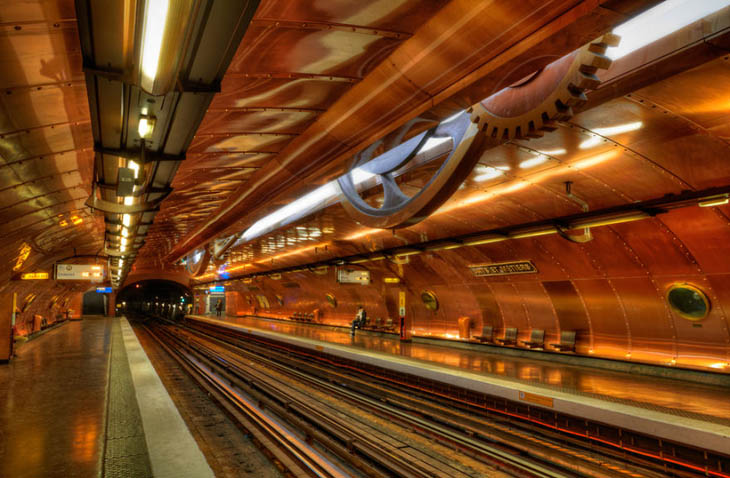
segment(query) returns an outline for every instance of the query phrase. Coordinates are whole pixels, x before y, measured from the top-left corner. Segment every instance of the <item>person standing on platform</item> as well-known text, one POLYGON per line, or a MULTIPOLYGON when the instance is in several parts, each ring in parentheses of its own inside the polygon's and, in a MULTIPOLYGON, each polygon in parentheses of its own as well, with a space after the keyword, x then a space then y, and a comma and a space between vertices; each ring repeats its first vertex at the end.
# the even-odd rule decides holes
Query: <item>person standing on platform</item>
POLYGON ((366 313, 362 305, 359 305, 357 311, 356 316, 353 320, 351 326, 351 336, 354 337, 356 328, 361 328, 365 323, 366 317, 366 313))
POLYGON ((217 317, 220 317, 222 312, 223 306, 222 300, 220 299, 218 299, 216 304, 215 307, 217 317))

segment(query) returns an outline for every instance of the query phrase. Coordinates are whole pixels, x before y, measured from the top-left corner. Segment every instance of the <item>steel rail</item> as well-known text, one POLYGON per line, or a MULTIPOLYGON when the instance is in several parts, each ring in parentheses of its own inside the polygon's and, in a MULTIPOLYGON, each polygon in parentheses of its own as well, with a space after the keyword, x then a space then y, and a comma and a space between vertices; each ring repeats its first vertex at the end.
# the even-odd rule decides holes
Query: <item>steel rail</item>
MULTIPOLYGON (((466 435, 440 425, 434 420, 427 420, 408 413, 400 411, 384 403, 379 403, 379 399, 365 397, 343 390, 342 387, 323 386, 323 382, 308 378, 309 382, 315 384, 328 393, 343 399, 348 398, 351 403, 360 406, 364 403, 375 412, 393 419, 411 428, 423 430, 428 437, 439 437, 441 441, 453 446, 466 450, 469 454, 486 457, 489 464, 496 465, 506 470, 534 476, 554 478, 568 476, 565 471, 542 464, 542 461, 534 457, 524 458, 516 455, 526 450, 502 449, 498 446, 490 445, 484 441, 471 438, 466 435)), ((296 378, 304 378, 302 373, 293 374, 290 368, 279 366, 274 362, 258 357, 259 361, 290 375, 296 375, 296 378)), ((243 354, 250 356, 251 352, 238 348, 228 352, 243 354)), ((249 373, 248 380, 259 385, 264 379, 251 377, 249 373)), ((591 476, 601 476, 594 473, 600 470, 593 467, 591 476)), ((611 477, 626 476, 617 474, 606 474, 611 477)), ((313 414, 312 410, 306 410, 302 413, 313 414)), ((288 408, 297 408, 293 404, 288 408)), ((230 344, 223 344, 232 347, 236 347, 230 344)), ((278 389, 277 394, 283 394, 278 389)), ((224 359, 228 365, 228 359, 224 359)), ((221 363, 224 367, 229 366, 221 363)))
POLYGON ((241 426, 253 434, 266 449, 295 476, 300 477, 309 476, 319 478, 347 478, 347 475, 336 469, 314 452, 309 445, 274 421, 252 404, 241 397, 212 372, 201 366, 199 362, 179 350, 169 346, 151 327, 143 326, 148 334, 174 359, 209 393, 234 416, 241 426))
MULTIPOLYGON (((588 462, 599 463, 606 463, 608 468, 615 467, 626 467, 626 462, 614 459, 615 455, 598 452, 594 447, 588 446, 576 438, 559 435, 549 430, 543 430, 533 426, 521 426, 521 432, 516 432, 514 423, 510 421, 508 427, 503 420, 495 420, 505 425, 498 428, 483 420, 474 421, 473 417, 468 417, 468 426, 462 427, 470 434, 485 435, 485 428, 493 428, 500 433, 509 433, 513 435, 521 435, 522 439, 533 434, 538 433, 542 435, 544 445, 556 452, 556 448, 565 448, 565 442, 569 443, 574 447, 573 454, 569 459, 581 459, 588 462)), ((618 473, 614 476, 626 476, 626 473, 642 473, 646 476, 666 476, 664 468, 651 461, 644 460, 640 457, 633 457, 631 467, 618 473)), ((394 400, 389 398, 383 398, 382 394, 387 393, 384 388, 380 388, 370 394, 375 398, 375 404, 382 400, 394 403, 405 400, 413 405, 418 399, 413 397, 413 390, 407 390, 401 393, 399 397, 394 400)), ((218 337, 198 328, 212 330, 216 333, 222 329, 210 324, 197 323, 194 329, 215 339, 220 340, 232 347, 236 347, 231 341, 232 337, 229 329, 227 336, 218 337)), ((452 410, 447 410, 445 404, 439 407, 429 403, 431 407, 427 410, 413 408, 415 415, 428 415, 433 416, 434 412, 440 414, 450 414, 455 417, 460 416, 453 408, 453 403, 451 404, 452 410)), ((265 350, 265 355, 250 355, 262 362, 273 363, 278 367, 284 366, 275 364, 270 358, 272 354, 272 349, 269 345, 265 350)), ((258 347, 247 341, 245 350, 238 348, 239 353, 250 354, 256 354, 251 350, 258 347)), ((695 474, 691 474, 681 469, 672 470, 676 476, 698 476, 695 474)), ((344 373, 338 372, 336 380, 340 381, 345 379, 344 373)), ((318 368, 318 365, 306 364, 305 368, 318 368)), ((332 374, 332 372, 322 371, 325 367, 320 367, 320 373, 332 374)), ((398 407, 403 407, 403 403, 399 403, 398 407)), ((352 382, 347 385, 352 389, 352 382)), ((266 347, 265 343, 259 347, 266 347)), ((288 354, 284 350, 281 354, 288 354)), ((522 449, 522 453, 529 451, 522 449)), ((318 374, 310 371, 307 373, 318 374)), ((336 379, 329 377, 331 381, 336 379)), ((431 397, 427 400, 433 401, 431 397)), ((353 380, 350 376, 349 380, 353 380)))

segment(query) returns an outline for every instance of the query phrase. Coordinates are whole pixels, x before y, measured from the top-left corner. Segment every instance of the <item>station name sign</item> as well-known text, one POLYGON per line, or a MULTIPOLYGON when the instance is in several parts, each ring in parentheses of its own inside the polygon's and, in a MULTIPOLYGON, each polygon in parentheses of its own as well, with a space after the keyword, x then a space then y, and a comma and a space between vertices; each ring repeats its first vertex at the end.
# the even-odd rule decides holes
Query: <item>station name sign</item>
POLYGON ((225 287, 223 286, 210 286, 209 288, 209 292, 212 293, 224 293, 225 291, 225 287))
POLYGON ((96 290, 97 293, 110 293, 112 292, 112 288, 110 287, 97 287, 96 290))
POLYGON ((33 272, 31 273, 23 273, 21 276, 21 280, 41 280, 48 279, 49 277, 49 273, 47 272, 33 272))
POLYGON ((497 276, 516 274, 537 273, 538 271, 534 264, 530 261, 519 261, 515 262, 470 265, 468 266, 475 277, 497 276))
POLYGON ((84 264, 56 264, 55 271, 55 280, 77 280, 97 282, 102 281, 104 274, 104 269, 102 265, 84 264))

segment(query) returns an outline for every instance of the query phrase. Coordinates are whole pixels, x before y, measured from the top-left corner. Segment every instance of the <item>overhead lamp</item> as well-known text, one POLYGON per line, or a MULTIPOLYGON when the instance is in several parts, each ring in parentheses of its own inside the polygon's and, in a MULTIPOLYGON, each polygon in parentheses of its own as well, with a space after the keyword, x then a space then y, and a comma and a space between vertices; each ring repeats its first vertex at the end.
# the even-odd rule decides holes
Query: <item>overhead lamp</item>
POLYGON ((613 32, 621 37, 620 45, 608 48, 606 55, 613 60, 620 58, 634 51, 658 40, 729 5, 730 0, 667 0, 663 2, 617 27, 613 32))
POLYGON ((125 227, 123 227, 121 231, 121 235, 126 238, 127 237, 129 236, 129 232, 127 228, 125 227))
POLYGON ((122 224, 127 227, 129 227, 131 223, 131 216, 128 214, 123 214, 122 219, 122 224))
POLYGON ((141 61, 142 87, 150 92, 153 88, 159 67, 163 41, 169 8, 169 0, 149 0, 145 1, 144 23, 142 36, 141 61))
POLYGON ((715 196, 711 197, 698 202, 699 207, 710 207, 728 204, 730 200, 728 193, 715 196))
POLYGON ((149 139, 153 132, 156 122, 156 118, 153 116, 142 115, 139 120, 138 127, 138 131, 140 138, 145 139, 149 139))
POLYGON ((125 196, 124 199, 124 205, 129 206, 131 206, 132 205, 134 200, 134 196, 125 196))

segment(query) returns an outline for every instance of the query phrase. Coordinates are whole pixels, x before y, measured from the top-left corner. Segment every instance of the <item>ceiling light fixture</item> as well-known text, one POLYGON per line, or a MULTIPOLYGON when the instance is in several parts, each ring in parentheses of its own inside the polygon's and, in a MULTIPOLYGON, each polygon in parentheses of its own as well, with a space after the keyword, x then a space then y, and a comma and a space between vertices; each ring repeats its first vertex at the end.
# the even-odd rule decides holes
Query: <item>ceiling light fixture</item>
POLYGON ((711 197, 698 202, 699 207, 711 207, 723 205, 730 203, 730 198, 728 194, 723 194, 717 196, 711 197))
POLYGON ((139 120, 138 127, 138 131, 140 138, 145 139, 149 139, 153 132, 156 122, 156 118, 152 116, 141 115, 139 120))
POLYGON ((721 9, 730 5, 730 0, 667 0, 615 28, 613 32, 622 37, 619 46, 608 48, 606 55, 611 59, 616 60, 631 53, 721 9))
POLYGON ((142 37, 141 72, 142 73, 141 84, 142 88, 148 91, 152 91, 159 66, 166 24, 169 8, 169 0, 147 0, 145 5, 144 22, 142 37))

